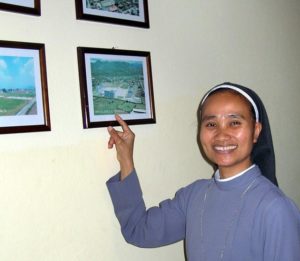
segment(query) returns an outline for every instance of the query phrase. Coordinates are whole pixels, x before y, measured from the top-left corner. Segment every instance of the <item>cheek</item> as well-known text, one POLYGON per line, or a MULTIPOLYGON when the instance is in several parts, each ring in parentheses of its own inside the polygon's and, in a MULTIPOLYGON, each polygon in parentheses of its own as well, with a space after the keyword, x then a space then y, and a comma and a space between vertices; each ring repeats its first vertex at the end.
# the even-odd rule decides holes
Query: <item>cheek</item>
POLYGON ((204 145, 207 144, 211 138, 211 134, 207 131, 205 129, 203 130, 204 129, 200 130, 199 135, 199 139, 202 146, 206 146, 204 145))
POLYGON ((237 132, 236 131, 235 137, 241 142, 245 144, 253 144, 254 142, 254 132, 249 130, 250 129, 242 129, 237 132))

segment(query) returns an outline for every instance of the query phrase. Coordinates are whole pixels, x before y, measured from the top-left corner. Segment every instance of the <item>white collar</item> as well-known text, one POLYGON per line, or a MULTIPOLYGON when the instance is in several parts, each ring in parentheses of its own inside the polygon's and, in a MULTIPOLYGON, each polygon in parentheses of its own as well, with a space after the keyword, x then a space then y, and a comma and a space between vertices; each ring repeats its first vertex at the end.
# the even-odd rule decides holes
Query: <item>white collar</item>
POLYGON ((233 176, 228 178, 222 179, 220 177, 219 169, 216 171, 214 176, 217 181, 220 182, 227 182, 232 180, 241 176, 249 170, 253 168, 254 166, 255 168, 255 164, 252 165, 248 168, 241 172, 233 176))

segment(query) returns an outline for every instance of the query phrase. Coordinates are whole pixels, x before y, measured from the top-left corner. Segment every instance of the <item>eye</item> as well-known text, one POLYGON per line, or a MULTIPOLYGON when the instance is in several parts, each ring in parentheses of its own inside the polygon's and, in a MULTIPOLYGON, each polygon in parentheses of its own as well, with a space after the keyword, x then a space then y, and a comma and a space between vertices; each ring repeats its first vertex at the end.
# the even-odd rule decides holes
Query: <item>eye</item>
POLYGON ((230 126, 237 127, 235 126, 240 126, 241 124, 241 122, 236 120, 235 121, 231 121, 230 124, 230 126))
POLYGON ((205 127, 209 128, 213 128, 217 126, 218 125, 214 122, 207 122, 206 124, 205 122, 205 127))

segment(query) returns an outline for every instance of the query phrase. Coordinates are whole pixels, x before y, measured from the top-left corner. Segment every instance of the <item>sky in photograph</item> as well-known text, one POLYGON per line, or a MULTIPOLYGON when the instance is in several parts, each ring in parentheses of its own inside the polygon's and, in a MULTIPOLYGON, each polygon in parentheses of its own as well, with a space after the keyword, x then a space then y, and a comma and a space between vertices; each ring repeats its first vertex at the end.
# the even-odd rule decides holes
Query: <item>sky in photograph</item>
POLYGON ((19 88, 24 89, 35 88, 34 71, 34 59, 31 57, 6 56, 0 56, 0 89, 14 89, 19 88))

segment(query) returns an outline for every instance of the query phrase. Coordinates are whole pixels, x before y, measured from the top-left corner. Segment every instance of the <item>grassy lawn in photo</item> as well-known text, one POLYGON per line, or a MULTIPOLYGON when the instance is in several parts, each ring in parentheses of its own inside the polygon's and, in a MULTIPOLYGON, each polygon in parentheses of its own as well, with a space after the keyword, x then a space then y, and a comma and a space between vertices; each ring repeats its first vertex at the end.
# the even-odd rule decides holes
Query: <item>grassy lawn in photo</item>
MULTIPOLYGON (((12 116, 17 114, 23 108, 32 101, 33 98, 35 98, 35 92, 30 90, 25 91, 27 92, 17 92, 1 93, 0 96, 0 116, 12 116)), ((28 110, 26 114, 33 114, 29 111, 34 111, 37 103, 33 103, 30 109, 31 110, 28 110)))
POLYGON ((117 114, 115 113, 122 114, 131 113, 133 109, 145 109, 145 104, 143 103, 139 104, 121 100, 106 98, 105 97, 93 96, 94 108, 94 114, 97 115, 112 115, 117 114))
POLYGON ((12 116, 17 114, 28 102, 28 100, 15 99, 11 98, 0 97, 0 116, 12 116))

